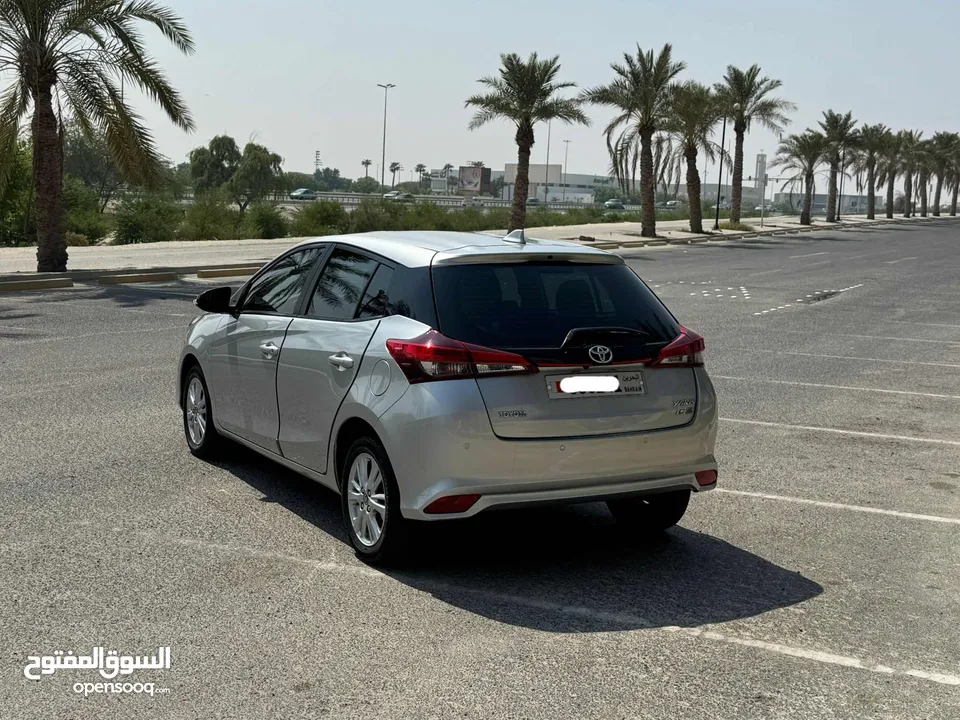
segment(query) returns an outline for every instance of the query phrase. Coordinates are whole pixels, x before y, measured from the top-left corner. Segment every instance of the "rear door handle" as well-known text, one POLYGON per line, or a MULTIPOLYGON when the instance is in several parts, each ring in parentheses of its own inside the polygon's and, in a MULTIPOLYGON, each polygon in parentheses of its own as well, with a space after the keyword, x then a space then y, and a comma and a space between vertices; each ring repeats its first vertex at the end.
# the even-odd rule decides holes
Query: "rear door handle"
POLYGON ((334 355, 329 356, 328 361, 341 372, 353 367, 355 360, 342 351, 334 355))
POLYGON ((279 349, 280 348, 271 341, 262 344, 259 346, 263 358, 267 360, 274 360, 279 349))

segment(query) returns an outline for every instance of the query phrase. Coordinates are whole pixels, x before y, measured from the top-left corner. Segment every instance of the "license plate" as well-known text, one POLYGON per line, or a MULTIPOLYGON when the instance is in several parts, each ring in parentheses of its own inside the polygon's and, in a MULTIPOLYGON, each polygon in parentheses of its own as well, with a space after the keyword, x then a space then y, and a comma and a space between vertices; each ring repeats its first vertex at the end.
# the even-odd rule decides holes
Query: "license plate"
POLYGON ((561 399, 594 396, 643 395, 646 391, 642 372, 635 371, 633 372, 622 372, 600 375, 596 374, 562 375, 546 376, 546 382, 549 399, 561 399), (569 392, 569 383, 563 383, 564 379, 577 381, 586 379, 597 380, 599 385, 612 386, 612 380, 616 379, 616 389, 602 389, 577 391, 569 392), (568 387, 567 391, 561 388, 562 384, 568 387))

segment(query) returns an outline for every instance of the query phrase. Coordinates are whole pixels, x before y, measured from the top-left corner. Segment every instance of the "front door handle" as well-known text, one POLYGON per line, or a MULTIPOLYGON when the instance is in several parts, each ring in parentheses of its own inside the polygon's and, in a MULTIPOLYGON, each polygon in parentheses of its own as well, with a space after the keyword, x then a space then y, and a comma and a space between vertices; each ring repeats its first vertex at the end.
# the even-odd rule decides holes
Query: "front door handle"
POLYGON ((341 372, 353 367, 355 360, 342 351, 334 355, 329 356, 329 362, 337 368, 341 372))
POLYGON ((264 343, 259 346, 263 359, 268 360, 274 360, 279 350, 278 346, 271 341, 264 343))

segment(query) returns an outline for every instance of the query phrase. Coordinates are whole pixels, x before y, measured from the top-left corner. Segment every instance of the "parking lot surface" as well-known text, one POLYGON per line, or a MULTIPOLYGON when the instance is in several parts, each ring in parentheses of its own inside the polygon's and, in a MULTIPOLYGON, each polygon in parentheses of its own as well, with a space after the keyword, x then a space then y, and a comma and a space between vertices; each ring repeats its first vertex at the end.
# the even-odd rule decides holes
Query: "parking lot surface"
POLYGON ((0 617, 4 670, 0 677, 0 718, 349 718, 928 718, 960 718, 960 226, 948 223, 629 251, 623 254, 682 322, 706 337, 708 365, 720 396, 720 490, 694 497, 682 524, 654 543, 633 542, 600 504, 483 515, 469 522, 432 527, 419 538, 419 561, 401 570, 370 569, 354 558, 341 529, 338 499, 330 492, 239 447, 215 465, 187 453, 174 388, 178 354, 203 281, 0 295, 0 479, 0 617), (171 647, 171 668, 138 672, 157 692, 83 695, 74 684, 100 679, 82 670, 62 670, 34 681, 23 677, 28 657, 99 646, 137 655, 171 647))

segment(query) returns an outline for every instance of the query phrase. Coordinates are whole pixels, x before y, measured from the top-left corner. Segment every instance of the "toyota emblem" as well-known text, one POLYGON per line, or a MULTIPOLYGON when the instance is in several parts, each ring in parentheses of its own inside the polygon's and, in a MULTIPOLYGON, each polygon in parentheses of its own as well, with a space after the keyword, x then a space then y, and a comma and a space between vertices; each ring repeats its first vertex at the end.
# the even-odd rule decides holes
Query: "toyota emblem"
POLYGON ((595 345, 589 348, 588 353, 589 357, 595 362, 599 364, 606 364, 611 362, 613 356, 610 348, 602 345, 595 345))

